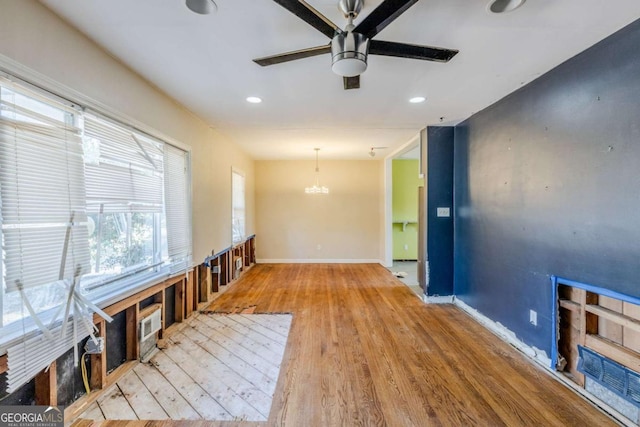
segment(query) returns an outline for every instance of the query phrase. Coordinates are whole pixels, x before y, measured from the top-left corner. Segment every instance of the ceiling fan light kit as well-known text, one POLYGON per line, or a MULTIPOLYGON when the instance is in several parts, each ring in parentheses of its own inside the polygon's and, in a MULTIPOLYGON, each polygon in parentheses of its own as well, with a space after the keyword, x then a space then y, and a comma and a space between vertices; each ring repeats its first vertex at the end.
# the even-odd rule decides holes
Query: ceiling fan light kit
POLYGON ((341 29, 303 0, 273 0, 277 3, 331 39, 328 45, 318 46, 255 59, 254 62, 262 66, 268 66, 285 62, 331 53, 333 72, 343 77, 344 90, 360 88, 360 76, 367 68, 367 59, 369 54, 442 62, 447 62, 457 54, 456 50, 427 46, 377 40, 371 40, 397 18, 419 0, 385 0, 362 20, 358 25, 354 26, 353 21, 358 15, 364 4, 364 0, 338 0, 338 7, 348 21, 344 29, 341 29))
POLYGON ((336 35, 333 39, 331 44, 332 58, 332 71, 336 74, 345 77, 354 77, 363 73, 367 67, 367 57, 369 44, 369 40, 360 34, 349 31, 348 32, 336 35))

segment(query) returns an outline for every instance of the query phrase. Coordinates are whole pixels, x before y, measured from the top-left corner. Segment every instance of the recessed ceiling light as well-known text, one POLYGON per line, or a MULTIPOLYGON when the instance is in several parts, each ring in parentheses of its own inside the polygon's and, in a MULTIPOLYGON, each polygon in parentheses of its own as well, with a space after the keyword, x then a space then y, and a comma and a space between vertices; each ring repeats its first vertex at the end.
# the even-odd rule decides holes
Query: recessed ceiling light
POLYGON ((426 99, 425 97, 421 96, 416 96, 418 97, 414 97, 410 99, 409 98, 409 102, 415 104, 424 102, 426 99))
POLYGON ((189 9, 195 13, 204 15, 212 13, 217 11, 217 4, 212 0, 186 0, 186 4, 189 9))
POLYGON ((525 0, 493 0, 488 4, 488 9, 490 12, 498 14, 503 13, 510 12, 518 8, 524 4, 525 0))
POLYGON ((262 99, 258 97, 252 96, 250 96, 246 98, 246 101, 250 103, 257 104, 262 102, 262 99))

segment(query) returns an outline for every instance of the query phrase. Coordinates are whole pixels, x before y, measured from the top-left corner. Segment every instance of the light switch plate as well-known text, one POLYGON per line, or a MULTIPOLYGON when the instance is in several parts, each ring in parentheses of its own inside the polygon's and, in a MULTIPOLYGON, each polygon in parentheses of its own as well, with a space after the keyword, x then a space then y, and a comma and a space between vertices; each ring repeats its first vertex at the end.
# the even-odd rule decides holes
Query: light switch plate
POLYGON ((437 210, 437 217, 450 217, 450 208, 448 207, 438 207, 437 210))

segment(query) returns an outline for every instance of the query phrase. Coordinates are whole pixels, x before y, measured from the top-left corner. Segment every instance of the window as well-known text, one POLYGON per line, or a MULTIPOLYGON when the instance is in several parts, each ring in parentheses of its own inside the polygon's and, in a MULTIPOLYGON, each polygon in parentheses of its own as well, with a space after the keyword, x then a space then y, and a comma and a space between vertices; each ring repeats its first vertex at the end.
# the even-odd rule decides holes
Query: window
POLYGON ((191 243, 192 239, 190 211, 188 208, 191 204, 189 154, 177 148, 170 146, 165 146, 164 158, 165 166, 165 203, 167 230, 167 249, 173 272, 191 266, 191 243))
POLYGON ((0 238, 2 253, 0 268, 2 287, 0 294, 0 329, 33 327, 33 322, 47 323, 67 300, 69 290, 75 286, 83 296, 96 303, 115 300, 119 294, 164 276, 182 271, 191 266, 190 168, 189 153, 130 127, 102 116, 97 112, 82 110, 53 96, 0 77, 0 238))
POLYGON ((111 282, 122 275, 157 268, 167 256, 166 244, 162 242, 161 236, 167 232, 162 230, 164 158, 163 154, 164 144, 97 115, 84 114, 83 143, 85 155, 86 199, 90 234, 89 241, 91 253, 91 275, 87 277, 86 286, 92 288, 111 282))
POLYGON ((232 240, 234 244, 244 241, 245 236, 245 177, 243 173, 234 169, 232 172, 232 240))

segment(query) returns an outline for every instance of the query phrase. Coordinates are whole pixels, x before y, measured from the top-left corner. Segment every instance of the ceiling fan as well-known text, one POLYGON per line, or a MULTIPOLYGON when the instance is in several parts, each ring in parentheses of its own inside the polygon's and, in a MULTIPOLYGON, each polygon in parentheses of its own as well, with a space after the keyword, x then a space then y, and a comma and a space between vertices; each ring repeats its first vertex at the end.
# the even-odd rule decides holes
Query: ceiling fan
POLYGON ((360 87, 360 74, 366 70, 368 54, 389 56, 443 62, 447 62, 457 54, 458 50, 377 40, 372 40, 376 35, 419 0, 385 0, 360 23, 355 27, 353 21, 362 9, 364 0, 339 0, 338 5, 348 22, 344 30, 341 29, 303 0, 273 0, 330 38, 332 43, 324 45, 256 59, 253 61, 262 66, 267 66, 328 53, 332 54, 332 70, 343 78, 344 89, 356 89, 360 87))

